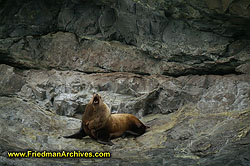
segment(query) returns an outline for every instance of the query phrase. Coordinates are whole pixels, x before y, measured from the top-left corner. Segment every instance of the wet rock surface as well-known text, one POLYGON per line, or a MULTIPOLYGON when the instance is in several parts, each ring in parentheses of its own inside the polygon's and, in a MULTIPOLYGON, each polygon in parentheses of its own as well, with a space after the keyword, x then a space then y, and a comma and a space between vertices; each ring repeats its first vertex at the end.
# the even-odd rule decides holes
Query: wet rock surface
MULTIPOLYGON (((238 75, 218 76, 214 75, 204 76, 184 76, 176 78, 153 75, 149 76, 144 76, 128 73, 110 73, 88 74, 71 71, 52 70, 25 70, 16 74, 24 83, 22 88, 16 87, 15 94, 0 97, 0 119, 1 164, 10 165, 78 165, 82 164, 105 165, 115 164, 122 165, 186 165, 218 165, 222 164, 229 165, 249 165, 249 152, 250 144, 249 140, 250 111, 249 107, 250 103, 250 79, 249 75, 238 75), (98 92, 103 95, 104 100, 111 108, 112 112, 131 113, 137 115, 144 123, 150 127, 146 133, 137 138, 131 137, 113 139, 114 146, 102 145, 87 137, 80 140, 63 138, 62 136, 71 134, 79 130, 81 122, 80 118, 85 106, 91 97, 93 92, 98 92), (112 158, 108 159, 45 159, 37 158, 11 159, 6 156, 8 151, 23 151, 27 149, 37 151, 69 151, 73 150, 88 151, 111 151, 112 158)), ((5 74, 15 69, 6 65, 0 65, 6 69, 5 74)))

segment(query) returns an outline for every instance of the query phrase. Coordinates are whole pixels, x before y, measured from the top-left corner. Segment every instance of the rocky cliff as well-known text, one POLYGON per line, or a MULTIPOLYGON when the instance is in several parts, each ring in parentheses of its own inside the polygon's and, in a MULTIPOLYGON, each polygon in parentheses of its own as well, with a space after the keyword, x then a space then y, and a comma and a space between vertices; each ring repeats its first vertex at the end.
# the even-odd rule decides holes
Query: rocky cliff
POLYGON ((28 0, 0 0, 0 134, 0 164, 7 165, 113 165, 250 165, 250 31, 250 1, 242 0, 208 0, 200 1, 196 0, 180 1, 169 0, 161 1, 121 0, 117 1, 111 0, 92 1, 88 0, 61 0, 57 1, 41 0, 36 1, 28 0), (81 140, 69 140, 61 137, 78 131, 81 123, 79 119, 94 91, 101 94, 113 113, 131 113, 137 116, 150 127, 149 131, 140 137, 119 138, 112 141, 116 145, 110 146, 101 145, 87 137, 81 140), (7 151, 23 151, 28 149, 39 151, 59 151, 63 150, 100 151, 108 151, 112 153, 112 159, 41 159, 37 158, 11 159, 7 157, 7 151))

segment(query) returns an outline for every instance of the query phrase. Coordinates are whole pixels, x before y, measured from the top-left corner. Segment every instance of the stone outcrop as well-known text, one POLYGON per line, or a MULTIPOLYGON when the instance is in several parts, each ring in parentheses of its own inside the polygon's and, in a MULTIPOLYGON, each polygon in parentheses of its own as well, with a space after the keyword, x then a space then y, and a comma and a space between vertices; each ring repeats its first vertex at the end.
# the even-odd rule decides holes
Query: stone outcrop
MULTIPOLYGON (((249 138, 250 112, 249 108, 250 102, 250 75, 236 75, 218 76, 214 75, 194 76, 184 76, 176 78, 153 75, 148 77, 129 73, 110 73, 86 74, 74 71, 42 70, 35 69, 16 72, 12 84, 8 84, 12 88, 12 95, 7 91, 1 91, 0 104, 1 157, 0 164, 25 165, 29 164, 52 165, 56 163, 60 165, 67 163, 76 164, 85 164, 89 163, 99 165, 117 164, 128 165, 132 163, 136 165, 163 165, 173 165, 177 163, 181 165, 188 163, 192 165, 203 165, 226 164, 247 165, 249 161, 249 138), (114 146, 100 145, 88 137, 78 140, 65 139, 61 137, 78 131, 81 123, 81 115, 93 92, 100 92, 113 113, 130 113, 134 114, 150 127, 144 135, 136 138, 131 137, 114 139, 114 146), (6 157, 9 151, 23 151, 27 149, 38 151, 68 151, 72 150, 91 151, 109 151, 112 155, 112 159, 95 159, 91 160, 81 159, 72 160, 68 159, 11 159, 6 157), (23 82, 21 89, 17 86, 11 86, 23 82), (232 156, 238 156, 237 160, 232 160, 232 156)), ((13 73, 14 68, 6 65, 0 65, 4 70, 1 75, 5 78, 13 73)))
POLYGON ((193 74, 215 74, 246 73, 242 66, 250 61, 249 56, 249 36, 248 30, 250 26, 249 15, 249 3, 244 1, 228 1, 218 0, 201 2, 196 0, 184 1, 135 1, 131 0, 113 1, 74 1, 64 0, 53 2, 45 0, 36 2, 26 0, 15 3, 2 1, 3 6, 1 10, 0 45, 1 62, 19 67, 32 68, 53 68, 75 70, 91 73, 96 72, 129 72, 143 74, 160 74, 174 76, 193 74))

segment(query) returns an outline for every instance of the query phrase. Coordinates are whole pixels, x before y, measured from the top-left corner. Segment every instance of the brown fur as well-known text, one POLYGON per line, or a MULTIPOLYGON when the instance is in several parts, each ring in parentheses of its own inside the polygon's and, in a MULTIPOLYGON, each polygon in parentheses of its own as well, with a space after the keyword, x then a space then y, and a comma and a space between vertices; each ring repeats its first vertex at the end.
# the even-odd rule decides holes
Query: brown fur
POLYGON ((112 114, 107 123, 105 127, 105 128, 108 132, 110 135, 110 139, 116 138, 122 136, 125 132, 130 133, 134 135, 138 136, 144 133, 146 128, 146 127, 138 118, 131 114, 112 114), (139 131, 140 130, 142 131, 139 131))
POLYGON ((82 117, 82 127, 84 130, 86 134, 95 139, 96 139, 95 131, 100 129, 105 126, 105 125, 111 114, 111 113, 108 107, 103 101, 100 95, 98 94, 94 94, 92 98, 87 105, 84 113, 82 117), (94 103, 94 99, 98 99, 98 103, 94 103))
POLYGON ((138 118, 131 114, 111 114, 110 110, 106 104, 103 101, 100 95, 98 94, 94 94, 92 98, 86 107, 85 111, 82 118, 82 125, 80 131, 70 136, 66 136, 65 138, 81 138, 88 135, 89 136, 96 140, 100 143, 111 145, 112 145, 111 139, 116 138, 122 136, 126 134, 131 134, 135 136, 139 136, 145 133, 147 127, 141 122, 138 118))

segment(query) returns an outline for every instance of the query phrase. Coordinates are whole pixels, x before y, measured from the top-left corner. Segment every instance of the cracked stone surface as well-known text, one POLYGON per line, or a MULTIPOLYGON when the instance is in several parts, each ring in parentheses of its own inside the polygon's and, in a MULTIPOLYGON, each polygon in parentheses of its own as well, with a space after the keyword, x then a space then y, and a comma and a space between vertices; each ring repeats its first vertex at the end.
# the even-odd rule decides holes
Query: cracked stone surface
POLYGON ((217 0, 200 2, 196 0, 182 1, 145 1, 133 0, 109 1, 77 1, 63 0, 52 2, 47 0, 35 2, 29 0, 2 2, 0 33, 0 62, 22 68, 53 68, 63 70, 76 70, 88 73, 103 72, 128 72, 145 75, 154 74, 160 74, 172 76, 180 76, 192 74, 215 74, 221 75, 233 73, 249 73, 245 64, 249 64, 249 30, 250 24, 249 5, 248 1, 225 1, 217 0))
MULTIPOLYGON (((6 69, 1 71, 1 75, 5 78, 9 75, 16 75, 12 79, 13 83, 23 82, 22 88, 15 86, 15 93, 10 95, 1 95, 0 100, 0 145, 1 155, 0 163, 6 165, 86 165, 90 164, 95 165, 163 165, 183 165, 187 164, 194 165, 218 165, 222 164, 249 165, 249 148, 250 99, 250 79, 249 75, 238 75, 218 76, 214 75, 204 76, 184 76, 176 78, 153 75, 148 77, 129 73, 110 73, 88 74, 73 71, 43 70, 28 70, 22 71, 6 65, 0 65, 0 67, 6 69), (79 130, 81 122, 80 118, 85 106, 90 99, 94 91, 101 94, 113 113, 131 113, 135 115, 150 127, 146 133, 139 137, 118 138, 113 140, 114 146, 102 145, 87 137, 80 140, 70 139, 64 139, 62 136, 71 134, 79 130), (69 151, 73 150, 90 151, 111 151, 112 158, 108 159, 43 159, 35 158, 11 159, 6 156, 9 151, 23 151, 27 149, 37 151, 69 151)), ((8 91, 1 91, 1 94, 8 94, 8 91)))

